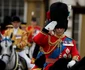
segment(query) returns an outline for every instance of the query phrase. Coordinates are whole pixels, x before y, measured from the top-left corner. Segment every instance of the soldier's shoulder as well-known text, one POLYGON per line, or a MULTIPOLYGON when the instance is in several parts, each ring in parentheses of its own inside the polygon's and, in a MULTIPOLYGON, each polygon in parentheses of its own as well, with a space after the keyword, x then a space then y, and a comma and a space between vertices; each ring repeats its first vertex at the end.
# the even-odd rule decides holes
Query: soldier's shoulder
POLYGON ((12 31, 14 29, 12 28, 10 29, 6 29, 5 32, 12 31))
POLYGON ((19 28, 20 32, 25 33, 27 32, 24 30, 20 29, 19 28))

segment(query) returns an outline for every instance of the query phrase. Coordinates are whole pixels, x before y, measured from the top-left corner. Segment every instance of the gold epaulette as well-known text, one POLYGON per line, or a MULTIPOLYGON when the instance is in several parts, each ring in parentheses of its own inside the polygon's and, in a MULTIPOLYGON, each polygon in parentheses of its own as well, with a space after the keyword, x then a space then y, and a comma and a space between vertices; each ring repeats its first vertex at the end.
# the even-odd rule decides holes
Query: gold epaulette
POLYGON ((60 47, 60 44, 62 41, 61 37, 62 38, 66 35, 62 35, 59 39, 54 42, 51 42, 50 36, 48 36, 48 40, 49 46, 47 51, 45 52, 43 48, 41 46, 40 49, 41 51, 45 53, 43 54, 48 54, 52 52, 55 48, 56 47, 60 47), (51 50, 51 46, 55 46, 52 48, 51 50))

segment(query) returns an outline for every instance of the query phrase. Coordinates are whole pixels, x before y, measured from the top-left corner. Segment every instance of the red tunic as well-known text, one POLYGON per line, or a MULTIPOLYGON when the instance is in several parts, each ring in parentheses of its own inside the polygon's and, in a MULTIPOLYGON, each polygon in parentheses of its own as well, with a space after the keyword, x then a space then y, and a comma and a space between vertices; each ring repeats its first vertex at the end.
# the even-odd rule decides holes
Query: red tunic
POLYGON ((6 30, 2 30, 0 31, 3 36, 5 32, 5 31, 6 30))
MULTIPOLYGON (((59 45, 60 45, 58 42, 59 38, 53 35, 48 35, 41 32, 33 38, 34 42, 35 42, 42 47, 44 51, 43 52, 45 53, 46 59, 47 61, 50 57, 52 59, 56 59, 56 61, 60 58, 64 58, 62 57, 67 58, 71 58, 78 61, 80 60, 80 56, 76 47, 76 44, 74 40, 70 38, 66 37, 68 36, 63 36, 61 39, 62 44, 61 44, 60 48, 62 49, 60 49, 61 51, 58 50, 59 49, 59 45), (55 51, 56 49, 56 52, 53 51, 55 51), (58 55, 56 54, 59 53, 58 55), (63 48, 61 48, 62 46, 63 48)), ((47 69, 54 63, 48 62, 50 63, 46 66, 45 70, 49 70, 47 69)), ((50 59, 49 61, 51 61, 50 59)))
POLYGON ((36 31, 42 29, 38 26, 33 26, 35 27, 32 26, 28 26, 26 30, 27 30, 28 34, 28 42, 32 43, 34 41, 32 39, 34 34, 36 31))

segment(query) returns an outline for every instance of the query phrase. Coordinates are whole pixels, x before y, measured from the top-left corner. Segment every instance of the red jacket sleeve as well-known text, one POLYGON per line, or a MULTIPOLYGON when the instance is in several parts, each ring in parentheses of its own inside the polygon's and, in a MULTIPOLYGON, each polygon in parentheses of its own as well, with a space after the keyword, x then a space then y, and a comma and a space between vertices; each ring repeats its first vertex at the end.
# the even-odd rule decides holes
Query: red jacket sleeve
POLYGON ((74 46, 72 48, 71 53, 72 51, 72 56, 75 61, 76 58, 77 61, 80 60, 80 56, 78 51, 77 48, 76 43, 73 39, 73 42, 74 46))
POLYGON ((41 32, 39 33, 35 36, 34 35, 33 41, 39 45, 43 47, 45 45, 48 43, 48 36, 45 34, 41 32))

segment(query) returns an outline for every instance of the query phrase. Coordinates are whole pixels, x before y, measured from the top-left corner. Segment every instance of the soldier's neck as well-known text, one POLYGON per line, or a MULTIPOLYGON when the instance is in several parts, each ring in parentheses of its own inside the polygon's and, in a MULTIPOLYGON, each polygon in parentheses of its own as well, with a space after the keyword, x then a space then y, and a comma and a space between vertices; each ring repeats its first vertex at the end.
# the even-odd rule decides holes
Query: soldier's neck
POLYGON ((58 38, 62 38, 66 35, 63 34, 61 35, 57 35, 56 33, 56 37, 58 38))

